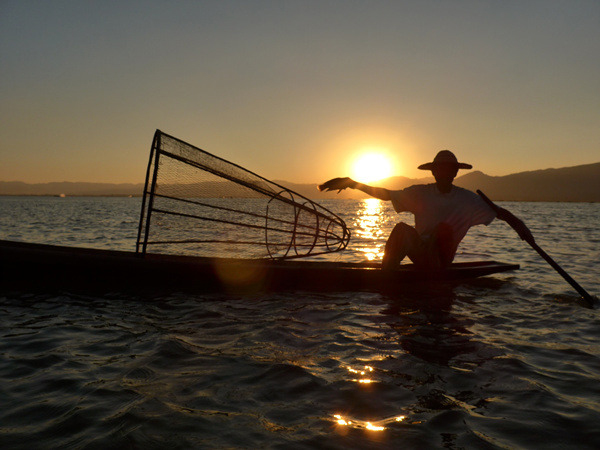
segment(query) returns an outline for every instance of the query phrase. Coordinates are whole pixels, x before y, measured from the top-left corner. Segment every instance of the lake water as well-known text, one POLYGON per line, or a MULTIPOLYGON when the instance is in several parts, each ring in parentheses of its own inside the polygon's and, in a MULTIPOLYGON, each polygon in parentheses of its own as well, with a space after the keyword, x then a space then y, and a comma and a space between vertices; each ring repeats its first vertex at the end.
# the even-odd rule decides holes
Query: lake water
MULTIPOLYGON (((290 292, 236 298, 222 294, 172 292, 166 295, 111 293, 0 291, 0 448, 435 448, 600 448, 600 310, 582 307, 574 290, 503 222, 497 222, 472 229, 459 249, 458 261, 488 259, 521 264, 521 270, 451 286, 410 287, 396 295, 356 292, 290 292), (439 298, 452 302, 444 309, 418 307, 439 298)), ((0 197, 0 239, 134 251, 140 204, 140 198, 0 197)), ((592 295, 600 294, 600 204, 500 203, 528 223, 539 244, 592 295)), ((399 219, 410 221, 409 215, 398 216, 387 204, 376 201, 323 201, 351 227, 353 236, 346 252, 325 257, 338 262, 379 258, 389 231, 399 219)))

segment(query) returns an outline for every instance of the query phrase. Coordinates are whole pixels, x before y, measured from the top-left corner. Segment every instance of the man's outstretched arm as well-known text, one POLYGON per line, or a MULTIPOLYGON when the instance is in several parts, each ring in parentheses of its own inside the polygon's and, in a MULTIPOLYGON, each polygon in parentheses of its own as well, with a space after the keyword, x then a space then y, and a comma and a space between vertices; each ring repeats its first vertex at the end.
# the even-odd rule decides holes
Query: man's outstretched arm
POLYGON ((358 189, 373 197, 386 201, 391 200, 390 192, 388 189, 372 186, 355 181, 348 177, 341 178, 335 178, 324 183, 318 186, 319 191, 327 191, 338 190, 338 193, 347 188, 358 189))

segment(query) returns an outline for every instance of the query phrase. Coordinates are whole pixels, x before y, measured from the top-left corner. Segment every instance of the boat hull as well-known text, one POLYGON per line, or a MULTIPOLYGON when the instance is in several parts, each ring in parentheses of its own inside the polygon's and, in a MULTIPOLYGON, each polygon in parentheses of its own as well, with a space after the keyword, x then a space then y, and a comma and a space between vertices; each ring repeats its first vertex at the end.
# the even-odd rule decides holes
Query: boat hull
POLYGON ((392 290, 402 286, 459 281, 517 269, 519 265, 485 261, 452 264, 448 269, 437 271, 420 270, 411 264, 402 265, 398 270, 390 272, 380 271, 378 263, 354 263, 289 260, 248 260, 152 254, 142 255, 132 252, 58 246, 4 241, 0 241, 0 283, 4 286, 16 286, 32 288, 65 287, 81 287, 85 289, 117 289, 130 288, 136 290, 165 288, 178 290, 244 292, 258 292, 297 289, 303 290, 368 291, 392 290))

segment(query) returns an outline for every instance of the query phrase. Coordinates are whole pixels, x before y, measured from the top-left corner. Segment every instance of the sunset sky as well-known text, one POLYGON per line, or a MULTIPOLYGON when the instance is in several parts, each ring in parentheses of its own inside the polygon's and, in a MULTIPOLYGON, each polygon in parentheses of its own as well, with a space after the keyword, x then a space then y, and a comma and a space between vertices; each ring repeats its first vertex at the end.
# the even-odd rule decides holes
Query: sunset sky
POLYGON ((0 181, 50 182, 55 181, 143 182, 153 132, 158 128, 271 179, 298 182, 320 182, 335 176, 350 175, 353 161, 368 150, 388 154, 393 160, 392 174, 416 177, 427 175, 415 166, 431 160, 438 150, 449 148, 462 160, 491 175, 600 162, 600 2, 596 0, 382 1, 148 1, 0 1, 0 181))

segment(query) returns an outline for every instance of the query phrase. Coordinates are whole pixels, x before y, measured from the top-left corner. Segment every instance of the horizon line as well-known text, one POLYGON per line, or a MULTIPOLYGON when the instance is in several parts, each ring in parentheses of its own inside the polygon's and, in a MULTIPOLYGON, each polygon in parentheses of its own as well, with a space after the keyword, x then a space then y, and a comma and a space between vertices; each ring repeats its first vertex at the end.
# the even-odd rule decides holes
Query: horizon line
MULTIPOLYGON (((34 182, 18 180, 0 180, 0 183, 20 183, 32 185, 39 184, 67 183, 90 184, 132 185, 145 184, 145 181, 112 182, 110 181, 69 181, 65 180, 59 181, 42 181, 34 182)), ((459 173, 456 178, 470 174, 477 173, 481 173, 487 176, 494 177, 501 177, 527 173, 575 168, 600 164, 600 161, 597 162, 584 164, 580 164, 572 166, 556 167, 550 167, 541 169, 527 170, 518 172, 514 172, 503 175, 490 175, 480 170, 471 170, 467 172, 459 173)), ((392 175, 373 182, 380 182, 394 178, 403 178, 411 180, 418 180, 426 178, 432 178, 431 174, 425 175, 421 177, 410 177, 402 175, 392 175)), ((274 177, 273 181, 282 181, 295 184, 318 184, 321 182, 295 181, 291 181, 283 179, 275 179, 274 177)))

